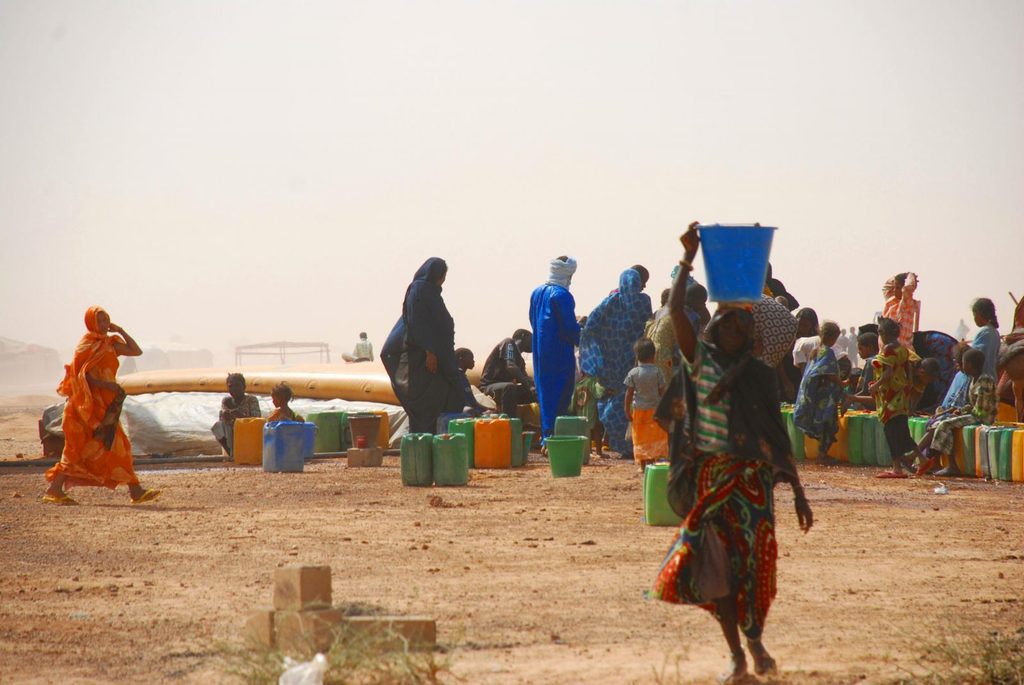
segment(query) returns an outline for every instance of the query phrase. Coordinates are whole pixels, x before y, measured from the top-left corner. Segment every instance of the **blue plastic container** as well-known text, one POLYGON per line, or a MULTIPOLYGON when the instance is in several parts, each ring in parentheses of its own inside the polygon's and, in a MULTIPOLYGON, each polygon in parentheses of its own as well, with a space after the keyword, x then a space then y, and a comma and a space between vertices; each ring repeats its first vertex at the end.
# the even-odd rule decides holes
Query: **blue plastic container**
POLYGON ((768 264, 775 227, 744 225, 712 224, 699 226, 701 246, 706 272, 708 296, 710 300, 718 302, 759 302, 764 290, 768 264))
POLYGON ((263 470, 267 472, 303 472, 304 460, 313 457, 316 432, 316 427, 313 423, 292 422, 285 421, 267 423, 264 428, 263 451, 263 470))

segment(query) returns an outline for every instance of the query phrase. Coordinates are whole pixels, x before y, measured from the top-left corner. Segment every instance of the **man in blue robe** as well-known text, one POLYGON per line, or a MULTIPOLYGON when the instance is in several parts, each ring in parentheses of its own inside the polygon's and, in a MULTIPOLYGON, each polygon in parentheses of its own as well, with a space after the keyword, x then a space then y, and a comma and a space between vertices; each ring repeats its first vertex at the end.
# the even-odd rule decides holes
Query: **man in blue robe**
POLYGON ((577 268, 576 260, 566 256, 562 256, 550 261, 550 273, 548 281, 533 291, 530 303, 530 321, 533 333, 532 350, 534 377, 540 409, 543 437, 548 438, 552 434, 556 418, 567 413, 574 387, 576 371, 575 347, 579 344, 580 328, 575 315, 575 301, 569 290, 571 279, 577 268))

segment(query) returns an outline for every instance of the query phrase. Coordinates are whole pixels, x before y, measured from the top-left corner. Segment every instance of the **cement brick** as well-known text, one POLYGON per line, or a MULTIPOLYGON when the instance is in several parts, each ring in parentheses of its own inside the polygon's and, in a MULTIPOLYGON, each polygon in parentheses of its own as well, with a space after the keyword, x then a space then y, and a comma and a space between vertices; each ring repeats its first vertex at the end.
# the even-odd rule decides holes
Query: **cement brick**
POLYGON ((275 627, 277 646, 280 651, 290 655, 309 654, 317 651, 324 652, 328 651, 335 640, 344 619, 343 612, 338 609, 314 609, 301 611, 278 611, 275 617, 275 627))
POLYGON ((274 575, 274 584, 273 605, 275 609, 295 611, 316 608, 329 608, 332 603, 331 580, 331 571, 329 566, 314 566, 292 565, 276 569, 274 575))
POLYGON ((347 467, 378 467, 382 465, 383 461, 383 448, 350 448, 347 452, 347 467))
POLYGON ((243 631, 243 637, 247 643, 269 649, 274 648, 276 642, 275 638, 274 621, 275 613, 273 609, 265 608, 251 612, 245 624, 243 631))
POLYGON ((397 650, 403 649, 407 643, 411 649, 430 649, 436 645, 436 621, 431 618, 419 616, 354 616, 346 619, 346 626, 353 634, 366 633, 384 641, 389 648, 397 650))

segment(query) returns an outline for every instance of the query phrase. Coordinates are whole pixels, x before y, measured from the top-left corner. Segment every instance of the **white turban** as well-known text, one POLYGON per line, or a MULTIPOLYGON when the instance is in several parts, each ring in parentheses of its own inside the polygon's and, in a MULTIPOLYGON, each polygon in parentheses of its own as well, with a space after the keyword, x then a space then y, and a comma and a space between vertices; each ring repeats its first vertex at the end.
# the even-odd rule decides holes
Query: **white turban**
POLYGON ((550 274, 547 283, 568 288, 571 282, 571 278, 577 269, 577 262, 571 257, 564 261, 557 259, 552 259, 550 263, 550 274))

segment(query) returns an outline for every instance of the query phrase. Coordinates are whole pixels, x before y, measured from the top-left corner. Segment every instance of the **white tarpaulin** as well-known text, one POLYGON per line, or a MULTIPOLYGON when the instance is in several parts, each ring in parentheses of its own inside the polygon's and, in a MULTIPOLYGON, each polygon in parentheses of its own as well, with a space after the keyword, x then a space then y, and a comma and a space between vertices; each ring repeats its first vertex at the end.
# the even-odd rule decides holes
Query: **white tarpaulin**
MULTIPOLYGON (((122 422, 131 441, 133 454, 172 455, 220 454, 222 449, 211 432, 211 426, 218 421, 224 393, 157 393, 126 397, 122 413, 122 422)), ((352 402, 341 400, 319 400, 296 398, 288 404, 298 413, 304 416, 312 412, 333 411, 357 412, 375 410, 388 412, 391 445, 397 445, 408 430, 408 421, 404 410, 398 406, 366 402, 352 402)), ((269 397, 257 396, 263 416, 269 416, 274 408, 269 397)))

